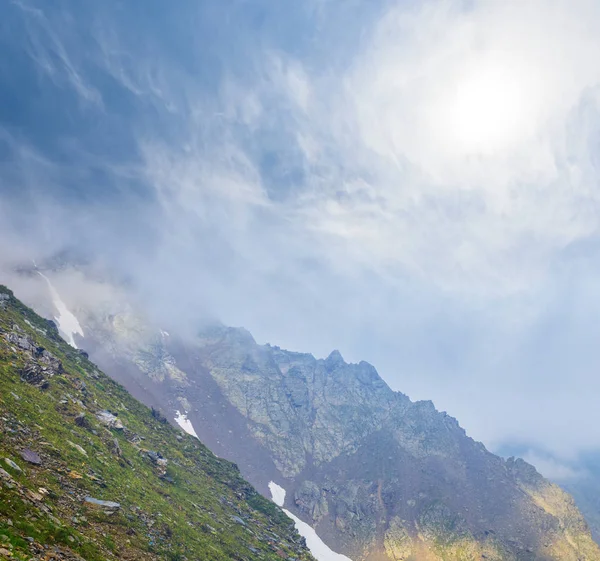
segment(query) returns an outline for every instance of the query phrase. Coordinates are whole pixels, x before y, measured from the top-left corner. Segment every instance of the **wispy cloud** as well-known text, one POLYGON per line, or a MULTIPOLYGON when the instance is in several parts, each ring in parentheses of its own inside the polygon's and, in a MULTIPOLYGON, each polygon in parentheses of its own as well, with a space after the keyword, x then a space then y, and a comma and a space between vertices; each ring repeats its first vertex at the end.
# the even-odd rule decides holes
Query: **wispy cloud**
POLYGON ((539 453, 531 451, 524 455, 524 459, 536 467, 539 472, 545 477, 557 482, 567 482, 585 477, 585 472, 572 467, 567 464, 562 463, 550 457, 541 455, 539 453))

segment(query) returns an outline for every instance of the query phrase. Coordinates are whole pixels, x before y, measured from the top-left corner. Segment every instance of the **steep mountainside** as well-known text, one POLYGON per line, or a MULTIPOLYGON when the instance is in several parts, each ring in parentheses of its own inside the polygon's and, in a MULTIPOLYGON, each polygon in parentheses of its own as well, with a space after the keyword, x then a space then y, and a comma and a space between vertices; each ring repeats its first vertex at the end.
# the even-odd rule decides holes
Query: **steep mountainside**
POLYGON ((122 387, 99 371, 88 359, 86 354, 67 345, 59 336, 55 324, 39 317, 13 297, 10 291, 0 285, 0 559, 47 560, 167 559, 172 560, 312 560, 289 518, 242 479, 235 464, 218 458, 196 439, 169 425, 161 415, 138 402, 122 387))
POLYGON ((600 467, 596 458, 595 461, 586 466, 587 472, 578 477, 572 478, 563 483, 564 488, 574 497, 579 508, 586 518, 591 530, 593 538, 600 543, 600 467))
POLYGON ((187 419, 198 434, 218 455, 236 461, 245 477, 268 497, 270 480, 287 490, 285 508, 312 525, 330 546, 354 559, 385 560, 600 560, 600 552, 571 497, 539 475, 533 467, 518 459, 504 460, 488 452, 483 445, 468 438, 455 419, 437 411, 430 402, 411 402, 406 396, 391 391, 369 363, 347 364, 335 350, 325 361, 308 354, 292 353, 273 346, 258 346, 247 331, 213 326, 191 341, 184 342, 171 335, 152 330, 131 313, 101 317, 79 309, 85 332, 85 345, 108 371, 148 403, 158 406, 172 419, 187 419))

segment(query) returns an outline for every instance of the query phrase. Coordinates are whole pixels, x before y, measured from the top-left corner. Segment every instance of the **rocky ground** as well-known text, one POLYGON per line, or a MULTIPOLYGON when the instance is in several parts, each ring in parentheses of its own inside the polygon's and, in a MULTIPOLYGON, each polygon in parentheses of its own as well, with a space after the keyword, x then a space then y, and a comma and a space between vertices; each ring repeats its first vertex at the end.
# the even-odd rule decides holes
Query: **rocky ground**
POLYGON ((133 399, 126 390, 100 372, 88 359, 86 353, 71 348, 60 338, 54 324, 39 317, 13 297, 9 290, 0 286, 0 558, 31 560, 167 559, 171 561, 188 560, 310 560, 310 554, 288 518, 277 507, 257 493, 240 475, 235 464, 219 459, 195 438, 173 428, 159 412, 148 408, 133 399))

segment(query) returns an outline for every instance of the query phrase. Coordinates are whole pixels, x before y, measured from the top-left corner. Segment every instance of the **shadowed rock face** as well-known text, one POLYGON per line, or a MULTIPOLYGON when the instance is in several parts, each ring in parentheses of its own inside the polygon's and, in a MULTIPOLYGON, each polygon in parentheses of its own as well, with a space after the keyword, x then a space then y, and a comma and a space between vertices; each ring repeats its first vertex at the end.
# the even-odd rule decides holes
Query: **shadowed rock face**
POLYGON ((206 329, 193 341, 182 342, 173 337, 131 341, 121 326, 118 332, 105 325, 88 321, 86 327, 94 358, 139 397, 162 409, 170 419, 183 408, 199 437, 219 455, 237 462, 244 476, 268 497, 268 482, 274 480, 287 490, 286 508, 313 526, 329 546, 355 559, 384 560, 600 560, 600 551, 592 540, 585 521, 567 494, 541 477, 533 467, 518 459, 504 460, 488 452, 483 445, 468 437, 455 419, 436 410, 431 402, 411 402, 405 395, 392 391, 369 363, 347 364, 336 350, 325 359, 315 359, 312 355, 287 351, 269 345, 259 346, 246 330, 219 326, 206 329))

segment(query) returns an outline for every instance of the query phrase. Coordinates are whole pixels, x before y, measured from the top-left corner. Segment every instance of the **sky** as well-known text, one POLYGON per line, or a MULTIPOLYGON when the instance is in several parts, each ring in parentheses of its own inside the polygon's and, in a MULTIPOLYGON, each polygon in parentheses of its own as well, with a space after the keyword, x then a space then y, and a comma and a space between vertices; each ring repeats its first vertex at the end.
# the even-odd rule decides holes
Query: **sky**
POLYGON ((348 361, 371 361, 391 387, 417 399, 431 399, 492 450, 522 453, 550 477, 575 477, 600 447, 598 315, 600 311, 600 34, 600 4, 595 0, 304 0, 300 3, 257 0, 104 1, 7 0, 0 9, 0 263, 44 258, 66 250, 106 267, 158 316, 166 328, 188 330, 207 315, 250 330, 257 340, 325 357, 336 347, 348 361))

